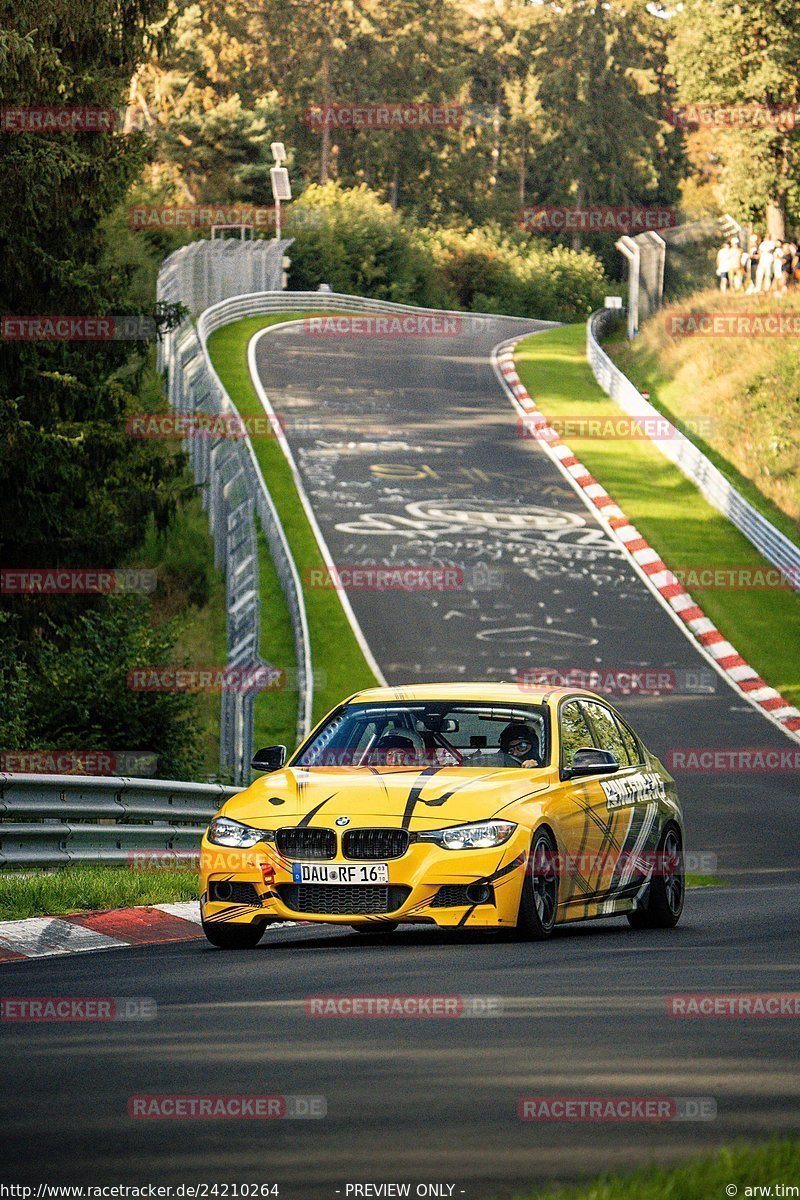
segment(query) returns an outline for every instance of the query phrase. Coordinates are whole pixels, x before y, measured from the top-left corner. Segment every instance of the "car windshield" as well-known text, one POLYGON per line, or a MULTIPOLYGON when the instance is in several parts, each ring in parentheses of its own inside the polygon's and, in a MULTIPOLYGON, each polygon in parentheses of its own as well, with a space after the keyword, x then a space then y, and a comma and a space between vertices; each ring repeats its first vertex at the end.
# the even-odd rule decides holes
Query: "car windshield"
POLYGON ((546 705, 515 705, 433 701, 413 703, 355 703, 343 706, 333 712, 322 727, 299 750, 288 765, 307 767, 337 766, 409 768, 439 766, 487 768, 496 767, 537 767, 549 764, 549 725, 546 705))

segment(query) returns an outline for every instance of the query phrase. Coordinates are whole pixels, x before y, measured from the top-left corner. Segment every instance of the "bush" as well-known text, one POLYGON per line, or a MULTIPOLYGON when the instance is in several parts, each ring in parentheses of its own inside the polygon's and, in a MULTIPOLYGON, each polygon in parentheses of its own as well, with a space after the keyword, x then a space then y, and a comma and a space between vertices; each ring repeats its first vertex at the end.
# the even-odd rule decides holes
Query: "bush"
POLYGON ((454 229, 420 233, 443 285, 456 307, 504 314, 570 322, 585 319, 591 311, 601 305, 609 284, 598 259, 589 251, 576 252, 559 244, 553 247, 518 234, 511 235, 494 226, 466 231, 454 229))
POLYGON ((17 619, 9 616, 0 626, 0 679, 5 701, 0 729, 3 750, 76 750, 91 749, 143 751, 157 755, 159 778, 192 778, 199 765, 192 715, 194 696, 178 692, 136 692, 128 688, 128 671, 136 667, 165 665, 172 662, 175 628, 171 622, 153 627, 146 597, 129 596, 109 598, 67 624, 56 625, 45 618, 35 640, 21 642, 16 631, 17 619))
POLYGON ((452 228, 434 230, 404 224, 400 217, 364 185, 348 190, 336 184, 310 186, 292 206, 288 231, 296 238, 291 249, 291 287, 297 290, 314 290, 324 281, 336 291, 412 304, 566 321, 581 320, 601 304, 609 285, 602 264, 591 251, 576 252, 561 245, 552 247, 516 231, 509 233, 494 225, 476 229, 452 228))
POLYGON ((291 207, 287 231, 296 238, 291 248, 291 287, 296 290, 316 290, 321 282, 327 283, 336 291, 356 294, 403 303, 422 303, 430 281, 430 270, 422 252, 393 210, 364 185, 349 190, 333 183, 325 186, 311 185, 291 207))

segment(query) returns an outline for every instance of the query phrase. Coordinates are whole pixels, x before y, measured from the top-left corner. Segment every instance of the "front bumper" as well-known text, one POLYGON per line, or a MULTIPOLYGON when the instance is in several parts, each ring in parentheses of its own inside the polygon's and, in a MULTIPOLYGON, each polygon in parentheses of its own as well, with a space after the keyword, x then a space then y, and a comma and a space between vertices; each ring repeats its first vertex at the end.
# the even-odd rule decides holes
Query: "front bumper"
MULTIPOLYGON (((335 907, 337 911, 312 911, 306 903, 324 892, 305 892, 302 908, 298 908, 298 889, 293 886, 291 861, 281 856, 273 844, 263 843, 242 851, 214 845, 204 838, 201 850, 201 910, 204 923, 306 921, 346 925, 396 922, 434 924, 443 927, 512 927, 516 924, 531 832, 518 827, 507 843, 489 850, 450 851, 430 843, 414 842, 402 857, 388 860, 389 885, 378 885, 383 891, 380 902, 391 899, 385 911, 372 911, 376 896, 369 896, 370 911, 344 897, 342 884, 324 885, 327 909, 335 907), (249 888, 234 887, 232 899, 214 899, 219 883, 246 884, 249 888), (482 903, 478 888, 489 895, 482 903), (349 911, 341 911, 343 901, 349 911)), ((324 863, 354 863, 339 856, 324 863)))

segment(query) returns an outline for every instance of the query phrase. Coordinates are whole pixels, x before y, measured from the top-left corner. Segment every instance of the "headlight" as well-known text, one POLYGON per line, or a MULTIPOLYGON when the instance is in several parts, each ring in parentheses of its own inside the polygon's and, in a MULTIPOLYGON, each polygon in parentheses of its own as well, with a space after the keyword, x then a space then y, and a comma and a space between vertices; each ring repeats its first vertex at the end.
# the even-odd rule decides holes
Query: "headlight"
POLYGON ((449 850, 479 849, 495 847, 504 843, 510 838, 517 827, 516 823, 500 820, 492 820, 478 823, 451 827, 418 834, 418 841, 431 841, 449 850))
POLYGON ((232 820, 226 817, 216 817, 211 822, 207 832, 208 840, 215 844, 237 848, 246 848, 251 847, 263 840, 271 840, 274 836, 271 831, 267 831, 250 827, 232 820))

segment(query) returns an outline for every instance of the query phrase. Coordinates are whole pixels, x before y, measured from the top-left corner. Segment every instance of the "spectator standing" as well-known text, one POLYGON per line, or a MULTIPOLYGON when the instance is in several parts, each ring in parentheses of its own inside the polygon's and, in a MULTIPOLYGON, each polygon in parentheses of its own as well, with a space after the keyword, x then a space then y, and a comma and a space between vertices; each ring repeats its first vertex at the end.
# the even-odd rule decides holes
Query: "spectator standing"
POLYGON ((747 257, 746 272, 747 293, 750 294, 755 290, 755 281, 758 259, 759 237, 754 233, 749 236, 748 248, 746 253, 747 257))
POLYGON ((789 244, 790 258, 790 265, 788 283, 790 288, 794 289, 800 280, 800 248, 794 243, 789 244))
POLYGON ((717 253, 716 266, 716 274, 719 280, 719 284, 721 292, 726 292, 728 288, 728 271, 730 242, 726 241, 717 253))
POLYGON ((755 291, 760 293, 769 291, 772 285, 774 260, 775 251, 777 247, 776 243, 767 235, 761 242, 759 246, 755 286, 755 291))
POLYGON ((742 251, 740 241, 738 237, 734 237, 730 242, 728 253, 728 284, 730 289, 734 291, 741 290, 743 282, 742 251))
POLYGON ((786 289, 786 280, 784 266, 784 246, 777 243, 773 256, 773 266, 772 270, 773 278, 773 285, 772 290, 779 296, 784 296, 786 289))

